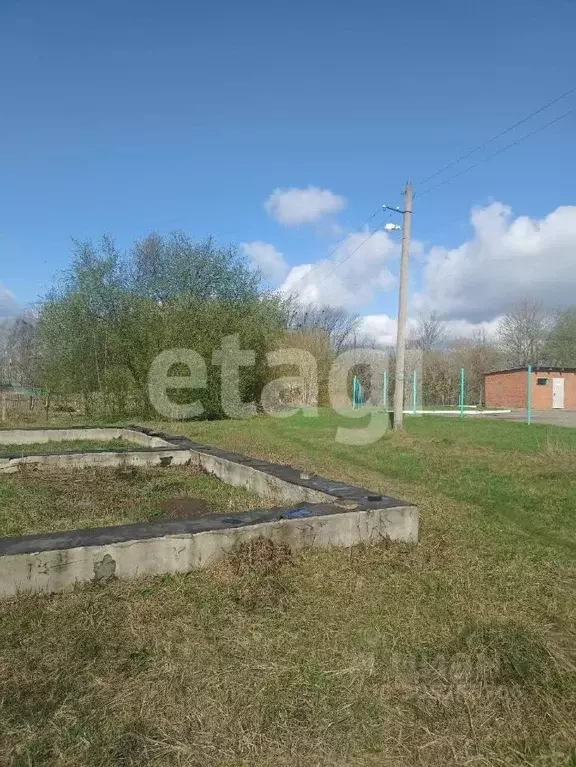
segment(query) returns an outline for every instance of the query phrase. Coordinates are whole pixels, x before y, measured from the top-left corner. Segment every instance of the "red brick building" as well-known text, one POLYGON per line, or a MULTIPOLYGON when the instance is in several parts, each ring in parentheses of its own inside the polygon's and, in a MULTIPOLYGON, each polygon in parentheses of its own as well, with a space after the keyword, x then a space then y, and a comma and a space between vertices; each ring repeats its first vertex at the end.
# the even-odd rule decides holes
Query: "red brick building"
MULTIPOLYGON (((568 408, 576 408, 576 368, 542 367, 532 368, 530 384, 532 408, 537 409, 568 408)), ((487 373, 484 377, 484 397, 486 407, 526 408, 527 404, 528 382, 528 372, 526 367, 487 373)))

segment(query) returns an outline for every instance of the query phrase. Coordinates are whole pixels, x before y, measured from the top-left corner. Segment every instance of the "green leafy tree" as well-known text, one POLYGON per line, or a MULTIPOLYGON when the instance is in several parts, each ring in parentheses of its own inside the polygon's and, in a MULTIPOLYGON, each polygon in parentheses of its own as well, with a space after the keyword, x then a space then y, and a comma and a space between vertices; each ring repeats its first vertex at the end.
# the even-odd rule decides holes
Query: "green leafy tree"
POLYGON ((148 371, 153 360, 163 349, 189 348, 201 354, 207 362, 209 377, 207 389, 194 392, 183 390, 178 394, 200 400, 209 416, 221 416, 219 369, 211 365, 212 355, 226 335, 239 334, 241 347, 256 351, 256 366, 241 370, 241 395, 248 400, 258 399, 260 390, 266 379, 265 354, 280 335, 285 325, 285 317, 279 299, 262 291, 260 276, 252 270, 233 248, 219 246, 212 238, 196 244, 185 234, 178 232, 166 237, 153 234, 136 243, 128 253, 119 252, 113 240, 106 236, 97 246, 90 242, 76 243, 71 267, 39 305, 38 338, 43 383, 57 392, 83 393, 88 410, 98 408, 108 414, 151 413, 147 393, 148 371))

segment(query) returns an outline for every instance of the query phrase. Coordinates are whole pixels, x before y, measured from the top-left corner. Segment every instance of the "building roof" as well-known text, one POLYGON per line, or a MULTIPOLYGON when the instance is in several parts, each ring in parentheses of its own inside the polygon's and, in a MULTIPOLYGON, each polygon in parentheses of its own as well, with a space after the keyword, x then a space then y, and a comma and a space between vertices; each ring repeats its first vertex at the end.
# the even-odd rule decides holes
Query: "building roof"
MULTIPOLYGON (((548 366, 543 365, 541 366, 532 366, 532 373, 547 372, 557 372, 576 373, 576 368, 572 367, 548 366)), ((492 375, 515 372, 527 372, 528 370, 527 366, 520 367, 505 369, 484 373, 485 376, 492 375)))

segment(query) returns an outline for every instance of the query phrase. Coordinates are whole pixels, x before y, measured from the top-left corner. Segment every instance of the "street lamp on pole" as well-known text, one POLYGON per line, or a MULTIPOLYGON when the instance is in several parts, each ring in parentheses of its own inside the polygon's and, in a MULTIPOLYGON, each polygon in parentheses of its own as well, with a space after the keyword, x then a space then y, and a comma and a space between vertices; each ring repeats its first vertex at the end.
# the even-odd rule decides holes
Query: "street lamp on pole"
MULTIPOLYGON (((394 212, 401 213, 403 217, 402 226, 402 239, 399 281, 399 292, 396 353, 393 429, 398 430, 403 429, 404 377, 406 341, 408 275, 408 264, 409 260, 413 193, 412 184, 408 182, 405 189, 404 198, 404 210, 389 207, 384 205, 383 208, 394 212)), ((387 224, 384 229, 391 231, 401 229, 396 225, 392 224, 390 228, 387 224)))

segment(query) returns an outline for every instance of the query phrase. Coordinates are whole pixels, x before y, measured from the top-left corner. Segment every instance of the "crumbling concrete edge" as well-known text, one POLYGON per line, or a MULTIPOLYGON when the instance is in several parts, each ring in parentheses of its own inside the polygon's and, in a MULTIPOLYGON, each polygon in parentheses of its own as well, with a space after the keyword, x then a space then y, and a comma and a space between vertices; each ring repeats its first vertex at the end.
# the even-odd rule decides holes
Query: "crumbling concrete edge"
POLYGON ((276 464, 193 442, 186 437, 171 436, 136 426, 129 426, 130 432, 140 432, 143 439, 162 441, 166 447, 150 447, 134 452, 121 450, 47 456, 25 456, 20 458, 58 463, 59 458, 85 465, 118 465, 128 459, 143 461, 143 465, 191 464, 199 466, 224 481, 280 500, 283 506, 231 515, 208 515, 194 519, 154 521, 89 530, 0 538, 0 596, 6 597, 25 592, 60 592, 71 588, 77 583, 112 578, 180 572, 214 563, 238 544, 259 535, 287 544, 295 550, 311 546, 332 546, 345 547, 386 538, 414 542, 418 541, 418 509, 402 501, 341 482, 310 475, 288 466, 276 464))
POLYGON ((227 524, 225 519, 200 519, 127 526, 97 530, 24 537, 0 540, 0 597, 6 598, 26 593, 56 593, 66 591, 81 583, 173 573, 181 573, 215 564, 240 544, 261 536, 278 543, 286 544, 294 551, 315 547, 348 547, 361 543, 374 543, 384 539, 417 542, 418 511, 413 507, 404 507, 343 512, 328 506, 315 508, 311 506, 294 510, 272 510, 239 515, 227 524), (290 512, 295 510, 299 515, 291 519, 290 512), (310 516, 300 517, 302 511, 308 511, 310 516))

